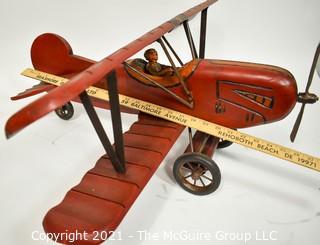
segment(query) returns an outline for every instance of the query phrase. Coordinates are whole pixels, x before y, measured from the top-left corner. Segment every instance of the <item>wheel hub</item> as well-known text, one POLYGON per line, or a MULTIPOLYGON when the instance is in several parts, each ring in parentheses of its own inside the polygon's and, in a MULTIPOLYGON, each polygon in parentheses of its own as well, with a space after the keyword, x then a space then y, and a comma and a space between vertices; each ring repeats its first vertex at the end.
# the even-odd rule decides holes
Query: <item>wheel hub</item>
POLYGON ((201 167, 198 167, 196 170, 192 171, 191 177, 193 180, 197 180, 203 175, 204 171, 205 170, 201 167))

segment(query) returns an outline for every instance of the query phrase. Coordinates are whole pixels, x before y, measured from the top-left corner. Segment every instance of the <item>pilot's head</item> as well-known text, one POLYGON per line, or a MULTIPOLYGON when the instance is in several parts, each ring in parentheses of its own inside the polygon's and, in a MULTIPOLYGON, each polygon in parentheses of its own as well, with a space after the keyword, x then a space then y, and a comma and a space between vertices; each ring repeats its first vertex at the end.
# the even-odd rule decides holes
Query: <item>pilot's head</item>
POLYGON ((158 55, 156 50, 152 48, 147 50, 144 53, 144 55, 145 59, 151 62, 156 62, 158 59, 158 55))

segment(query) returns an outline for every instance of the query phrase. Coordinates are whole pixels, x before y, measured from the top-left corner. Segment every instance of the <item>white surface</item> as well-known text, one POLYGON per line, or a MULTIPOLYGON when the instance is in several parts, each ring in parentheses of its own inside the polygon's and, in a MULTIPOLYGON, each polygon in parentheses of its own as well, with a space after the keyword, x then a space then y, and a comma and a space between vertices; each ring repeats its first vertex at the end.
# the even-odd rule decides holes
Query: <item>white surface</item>
MULTIPOLYGON (((93 166, 103 151, 81 105, 75 105, 76 115, 71 121, 65 122, 51 114, 27 128, 10 140, 6 140, 3 131, 7 118, 34 98, 13 102, 8 98, 36 83, 19 75, 20 70, 31 66, 29 51, 33 40, 41 33, 54 32, 66 38, 73 47, 74 53, 97 60, 102 58, 153 28, 202 1, 181 0, 141 1, 65 1, 31 0, 27 1, 1 0, 0 17, 1 36, 0 45, 1 68, 0 79, 2 87, 0 91, 0 161, 1 165, 0 178, 1 206, 0 223, 0 240, 2 244, 47 244, 47 242, 31 240, 32 231, 43 232, 41 223, 46 212, 60 201, 68 190, 79 182, 84 173, 93 166)), ((198 244, 245 244, 241 236, 247 236, 246 244, 298 245, 302 244, 315 245, 320 244, 320 173, 235 145, 217 153, 214 158, 223 173, 221 187, 213 194, 203 197, 194 196, 184 191, 173 181, 171 171, 173 160, 183 152, 188 139, 184 133, 124 219, 118 229, 126 239, 122 241, 108 241, 107 244, 165 244, 186 244, 194 244, 194 241, 172 240, 164 237, 162 233, 173 231, 177 235, 200 233, 209 233, 210 241, 201 240, 198 244), (160 234, 160 241, 140 239, 136 231, 147 231, 154 235, 160 234), (266 238, 277 238, 273 241, 256 241, 255 232, 261 237, 264 231, 266 238), (235 242, 232 237, 219 237, 223 234, 238 235, 235 242)), ((319 41, 320 4, 319 0, 270 0, 266 1, 244 0, 221 0, 209 9, 206 57, 247 61, 277 65, 289 69, 296 78, 300 92, 304 90, 316 45, 319 41)), ((282 144, 319 157, 320 139, 318 117, 320 111, 319 104, 307 106, 295 145, 289 142, 289 135, 300 105, 283 121, 242 131, 282 144)), ((189 55, 184 34, 172 33, 174 44, 184 58, 189 55)), ((111 125, 109 112, 99 110, 99 114, 104 120, 110 136, 111 125)), ((124 131, 130 126, 136 117, 123 114, 124 131)), ((310 91, 320 94, 319 78, 317 76, 310 91)), ((199 21, 198 16, 191 22, 195 40, 199 21)))

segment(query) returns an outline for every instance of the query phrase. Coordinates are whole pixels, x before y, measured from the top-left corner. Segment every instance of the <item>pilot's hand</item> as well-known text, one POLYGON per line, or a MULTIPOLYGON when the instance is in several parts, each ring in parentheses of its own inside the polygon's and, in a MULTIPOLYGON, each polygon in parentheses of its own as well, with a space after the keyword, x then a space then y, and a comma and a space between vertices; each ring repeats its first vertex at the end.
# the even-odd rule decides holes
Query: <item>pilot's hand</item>
POLYGON ((164 69, 164 75, 167 76, 172 76, 174 74, 174 70, 170 67, 168 67, 164 69))

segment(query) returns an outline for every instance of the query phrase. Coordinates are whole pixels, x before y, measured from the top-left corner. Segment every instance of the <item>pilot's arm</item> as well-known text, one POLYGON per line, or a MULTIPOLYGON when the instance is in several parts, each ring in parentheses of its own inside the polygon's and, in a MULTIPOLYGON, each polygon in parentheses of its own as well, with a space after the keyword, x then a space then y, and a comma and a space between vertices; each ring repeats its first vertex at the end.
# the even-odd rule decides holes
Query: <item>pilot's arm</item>
POLYGON ((153 62, 149 62, 146 66, 146 70, 152 75, 159 76, 169 76, 173 75, 173 69, 171 67, 162 65, 158 63, 153 62))

